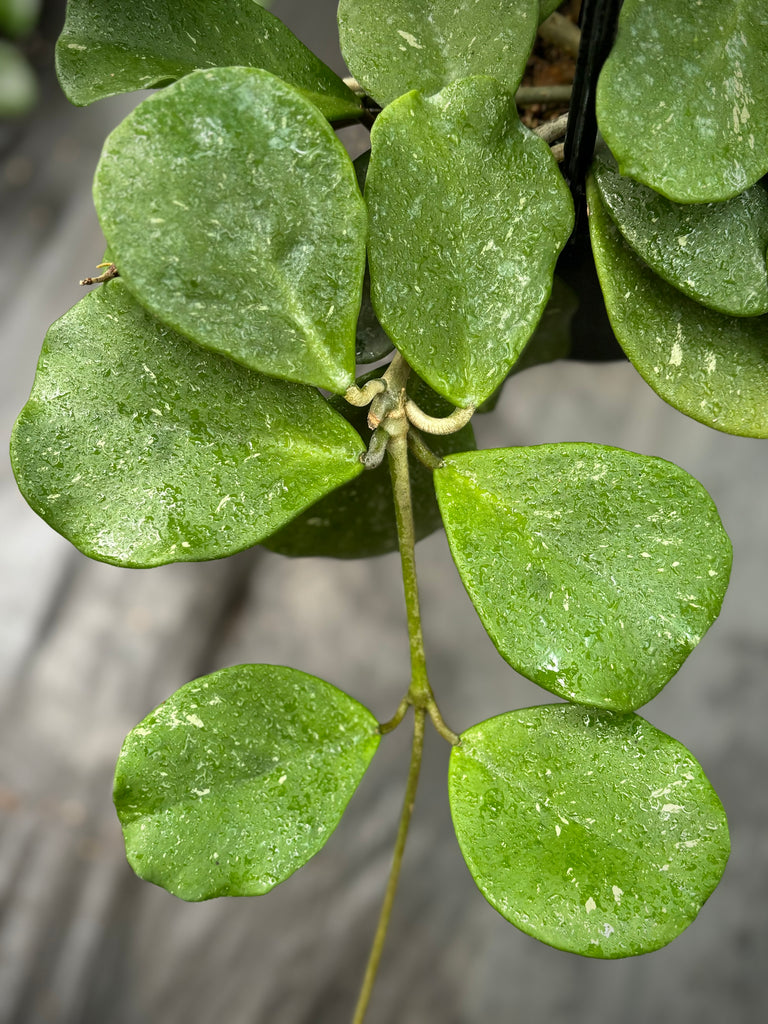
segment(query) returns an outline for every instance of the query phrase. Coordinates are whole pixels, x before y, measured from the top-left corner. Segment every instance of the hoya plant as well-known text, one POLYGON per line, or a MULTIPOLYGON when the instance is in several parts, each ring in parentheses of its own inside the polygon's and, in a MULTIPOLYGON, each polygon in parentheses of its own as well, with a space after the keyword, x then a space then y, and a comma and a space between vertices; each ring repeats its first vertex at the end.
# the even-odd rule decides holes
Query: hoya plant
POLYGON ((31 507, 86 555, 133 569, 224 557, 259 544, 290 557, 369 558, 400 549, 412 671, 398 707, 386 722, 328 681, 282 665, 238 664, 185 684, 131 730, 118 757, 113 796, 136 874, 189 901, 266 894, 325 845, 380 745, 409 717, 414 731, 410 766, 390 878, 353 1021, 365 1017, 392 908, 429 722, 448 743, 448 791, 458 845, 480 891, 505 919, 543 943, 587 957, 620 958, 656 950, 690 925, 720 879, 730 850, 725 810, 691 752, 637 714, 673 677, 719 614, 731 568, 731 544, 703 485, 668 461, 593 443, 564 443, 477 451, 470 420, 490 410, 508 375, 567 354, 572 293, 554 275, 560 252, 576 244, 586 217, 610 323, 628 359, 666 402, 715 429, 749 437, 768 437, 768 100, 768 2, 672 0, 585 0, 570 111, 533 126, 520 83, 539 28, 564 30, 553 3, 536 0, 340 0, 340 44, 353 78, 342 82, 274 16, 251 0, 70 0, 57 52, 58 77, 71 102, 84 105, 116 93, 155 88, 107 138, 95 176, 94 199, 108 247, 95 288, 49 328, 32 391, 12 435, 12 459, 19 486, 31 507), (461 579, 492 641, 511 667, 549 693, 548 702, 475 723, 446 723, 430 683, 422 636, 414 545, 442 525, 461 579), (352 123, 370 129, 370 150, 353 163, 335 132, 352 123))

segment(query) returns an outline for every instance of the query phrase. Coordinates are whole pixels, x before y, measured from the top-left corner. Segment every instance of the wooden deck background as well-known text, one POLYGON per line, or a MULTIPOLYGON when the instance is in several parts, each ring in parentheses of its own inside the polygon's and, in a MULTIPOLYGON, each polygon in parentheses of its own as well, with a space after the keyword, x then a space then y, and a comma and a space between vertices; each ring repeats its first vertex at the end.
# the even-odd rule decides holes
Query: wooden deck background
MULTIPOLYGON (((287 663, 330 679, 388 718, 403 691, 407 672, 407 646, 396 555, 371 562, 289 561, 257 549, 225 561, 141 571, 121 570, 86 560, 36 518, 16 492, 5 453, 0 468, 2 591, 0 598, 0 1023, 8 1024, 337 1024, 349 1019, 383 889, 407 765, 407 729, 387 738, 336 834, 316 859, 268 897, 188 905, 135 878, 127 866, 110 797, 112 767, 125 732, 181 683, 224 665, 250 661, 287 663)), ((645 712, 650 721, 688 744, 719 792, 732 823, 733 854, 723 882, 692 927, 664 951, 613 964, 583 960, 539 945, 504 922, 476 892, 452 836, 445 790, 446 744, 431 734, 395 915, 370 1018, 371 1024, 483 1024, 512 1021, 553 1024, 676 1021, 680 1024, 745 1024, 767 1019, 768 798, 766 581, 768 577, 766 444, 724 436, 682 417, 660 401, 628 365, 560 364, 528 371, 508 384, 497 412, 477 422, 483 446, 576 439, 603 442, 670 458, 702 480, 717 502, 736 549, 732 583, 722 616, 676 678, 645 712)), ((90 200, 90 180, 104 135, 133 102, 123 98, 75 111, 49 86, 44 103, 12 147, 6 132, 0 166, 0 335, 4 356, 0 385, 1 434, 5 437, 30 388, 40 342, 48 324, 81 296, 76 281, 99 262, 103 245, 90 200)), ((544 693, 514 674, 494 651, 461 587, 442 534, 419 545, 427 647, 433 683, 449 722, 458 730, 502 710, 541 702, 544 693)), ((273 9, 338 67, 332 40, 333 2, 278 2, 273 9)))

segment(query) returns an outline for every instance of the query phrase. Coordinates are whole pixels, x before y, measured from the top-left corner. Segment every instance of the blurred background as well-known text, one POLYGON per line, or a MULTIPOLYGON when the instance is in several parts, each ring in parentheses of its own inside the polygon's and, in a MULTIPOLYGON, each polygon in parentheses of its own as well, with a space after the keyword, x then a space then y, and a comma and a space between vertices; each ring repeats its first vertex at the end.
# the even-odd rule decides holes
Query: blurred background
MULTIPOLYGON (((0 473, 2 583, 0 625, 0 1023, 9 1024, 336 1024, 350 1019, 382 898, 407 770, 409 728, 387 737, 337 831, 317 858, 267 897, 189 905, 134 877, 127 865, 111 798, 112 767, 125 733, 180 684, 217 668, 243 662, 281 662, 321 676, 359 698, 382 720, 391 716, 408 682, 408 651, 397 555, 367 561, 291 560, 257 549, 223 561, 132 572, 88 561, 38 519, 15 490, 4 443, 0 473)), ((721 617, 669 686, 642 712, 653 724, 683 741, 700 761, 728 810, 734 850, 723 881, 692 926, 665 950, 622 962, 589 961, 542 946, 505 923, 477 892, 453 838, 445 785, 448 746, 429 730, 424 771, 390 933, 369 1017, 370 1024, 473 1024, 519 1020, 560 1024, 666 1021, 702 1024, 767 1020, 768 794, 766 580, 768 576, 768 480, 764 442, 725 436, 685 418, 659 400, 628 363, 562 361, 528 370, 509 380, 494 414, 475 418, 478 443, 485 447, 569 440, 601 442, 671 459, 700 479, 713 496, 735 547, 734 571, 721 617)), ((63 18, 63 3, 46 2, 40 24, 20 44, 36 83, 37 101, 26 116, 0 120, 0 413, 4 438, 28 395, 41 342, 48 325, 83 295, 77 280, 94 272, 105 248, 89 195, 91 179, 105 135, 138 100, 132 95, 73 109, 59 92, 52 70, 53 43, 63 18)), ((459 731, 495 713, 554 699, 514 673, 495 651, 463 590, 441 533, 418 545, 427 654, 434 689, 449 725, 459 731)), ((271 9, 338 72, 345 72, 336 41, 334 0, 276 0, 271 9)), ((582 330, 598 329, 599 310, 582 309, 582 330)), ((345 133, 354 154, 365 146, 360 128, 345 133)))

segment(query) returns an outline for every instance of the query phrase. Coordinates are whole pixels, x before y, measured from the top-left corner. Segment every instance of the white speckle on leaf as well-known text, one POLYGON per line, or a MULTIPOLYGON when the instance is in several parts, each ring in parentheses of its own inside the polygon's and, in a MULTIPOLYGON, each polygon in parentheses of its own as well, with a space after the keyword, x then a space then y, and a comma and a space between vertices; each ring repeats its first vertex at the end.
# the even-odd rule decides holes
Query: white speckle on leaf
POLYGON ((187 714, 185 717, 188 722, 198 728, 203 728, 204 724, 202 720, 195 714, 187 714))
POLYGON ((398 33, 408 44, 410 46, 417 49, 423 49, 423 46, 419 44, 416 38, 412 34, 407 32, 403 30, 397 30, 398 33))
POLYGON ((585 907, 588 914, 594 911, 597 907, 596 903, 592 897, 589 897, 585 903, 585 907))
POLYGON ((682 349, 678 341, 674 342, 670 355, 669 364, 675 366, 681 366, 683 355, 682 349))

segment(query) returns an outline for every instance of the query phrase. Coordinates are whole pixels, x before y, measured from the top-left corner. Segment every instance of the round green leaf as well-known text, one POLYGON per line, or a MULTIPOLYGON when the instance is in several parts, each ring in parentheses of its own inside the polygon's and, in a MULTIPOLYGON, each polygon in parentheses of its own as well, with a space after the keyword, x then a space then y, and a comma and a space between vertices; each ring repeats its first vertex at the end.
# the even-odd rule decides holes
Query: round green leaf
POLYGON ((135 727, 124 742, 115 773, 114 800, 123 829, 128 859, 137 874, 185 900, 196 901, 217 897, 262 895, 290 876, 326 844, 369 765, 380 739, 376 720, 365 707, 327 682, 293 669, 269 665, 242 665, 222 670, 186 684, 135 727))
POLYGON ((556 948, 592 957, 617 958, 649 952, 667 944, 691 923, 720 880, 729 855, 728 827, 723 807, 699 765, 684 746, 636 715, 619 715, 550 704, 501 715, 468 729, 450 755, 449 790, 452 815, 462 854, 482 894, 501 915, 523 931, 556 948))
MULTIPOLYGON (((40 15, 42 0, 0 0, 0 32, 12 37, 21 37, 29 34, 35 26, 40 15)), ((1 88, 0 90, 0 96, 4 96, 1 88)))
POLYGON ((26 115, 34 106, 38 98, 38 86, 35 74, 26 58, 16 46, 0 38, 0 118, 20 117, 26 115))
POLYGON ((594 444, 567 443, 474 452, 450 456, 435 474, 435 486, 452 554, 467 591, 499 652, 517 671, 551 692, 578 703, 620 711, 633 710, 650 700, 672 677, 718 615, 731 571, 731 546, 709 495, 693 477, 667 461, 594 444))
POLYGON ((349 157, 318 110, 293 89, 267 72, 243 67, 196 71, 141 103, 108 137, 96 172, 94 195, 101 223, 122 277, 141 302, 165 323, 204 346, 270 375, 343 392, 354 380, 355 329, 360 303, 365 260, 366 213, 349 157))
POLYGON ((372 130, 372 154, 365 193, 370 215, 369 257, 374 308, 384 329, 421 377, 456 406, 479 405, 501 383, 533 332, 550 295, 555 261, 574 224, 572 199, 547 145, 520 123, 513 100, 494 80, 482 77, 459 81, 431 99, 413 91, 385 109, 372 130))
POLYGON ((717 313, 688 298, 656 276, 630 249, 605 209, 593 179, 587 185, 592 246, 607 310, 616 338, 639 373, 662 399, 692 418, 727 433, 753 437, 768 437, 768 314, 757 318, 736 318, 717 313))
POLYGON ((676 204, 645 186, 619 174, 608 154, 601 154, 595 162, 593 172, 602 200, 625 240, 653 271, 685 294, 708 307, 733 316, 754 316, 768 313, 768 189, 761 183, 725 202, 700 204, 676 204))
POLYGON ((354 478, 362 469, 358 459, 363 447, 359 437, 313 389, 269 379, 203 350, 158 324, 133 298, 119 279, 91 292, 48 330, 31 397, 17 421, 12 440, 12 461, 19 487, 33 509, 84 553, 99 560, 134 567, 217 558, 254 545, 326 493, 354 478))
POLYGON ((768 131, 765 116, 768 105, 768 78, 765 61, 768 50, 768 8, 763 0, 682 0, 626 0, 621 12, 615 44, 601 72, 596 95, 598 125, 618 162, 621 173, 644 183, 674 201, 683 203, 725 200, 742 193, 768 171, 768 131))
MULTIPOLYGON (((398 549, 398 536, 389 468, 386 459, 379 467, 366 471, 349 483, 323 498, 264 542, 267 549, 289 556, 320 556, 340 558, 357 558, 381 555, 398 549)), ((412 499, 417 542, 441 527, 442 521, 435 494, 431 471, 411 456, 410 464, 412 499)), ((436 417, 447 416, 453 408, 413 374, 408 383, 408 393, 425 413, 436 417)), ((429 447, 438 456, 476 448, 472 426, 468 424, 455 434, 424 437, 429 447)), ((353 407, 342 399, 333 397, 329 403, 346 418, 367 443, 371 433, 367 425, 368 408, 353 407)), ((369 379, 381 376, 383 367, 359 379, 360 386, 369 379)))
POLYGON ((331 120, 358 117, 363 108, 360 99, 278 19, 250 0, 167 0, 68 0, 65 24, 56 48, 56 64, 60 83, 70 101, 80 106, 122 92, 164 86, 197 69, 235 65, 261 68, 277 75, 296 87, 331 120))
POLYGON ((478 0, 459 8, 453 0, 340 0, 338 14, 341 48, 350 71, 369 94, 385 105, 415 88, 427 95, 436 93, 455 80, 482 74, 496 77, 511 94, 517 89, 534 42, 540 15, 538 0, 508 0, 501 6, 497 0, 478 0))

